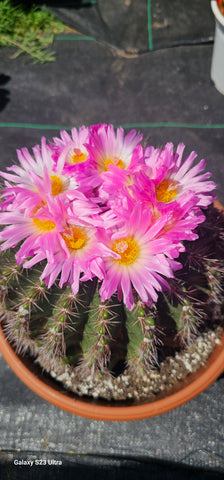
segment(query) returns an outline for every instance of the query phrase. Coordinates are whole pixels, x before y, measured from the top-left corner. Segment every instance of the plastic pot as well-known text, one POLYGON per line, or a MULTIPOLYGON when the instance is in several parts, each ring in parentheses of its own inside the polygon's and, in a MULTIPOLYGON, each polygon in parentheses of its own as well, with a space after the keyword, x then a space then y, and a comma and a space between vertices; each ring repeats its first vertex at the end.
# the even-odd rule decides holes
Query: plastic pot
POLYGON ((211 78, 213 81, 217 90, 224 95, 224 17, 221 12, 219 8, 216 0, 211 0, 211 7, 215 17, 215 33, 213 50, 211 68, 211 78))

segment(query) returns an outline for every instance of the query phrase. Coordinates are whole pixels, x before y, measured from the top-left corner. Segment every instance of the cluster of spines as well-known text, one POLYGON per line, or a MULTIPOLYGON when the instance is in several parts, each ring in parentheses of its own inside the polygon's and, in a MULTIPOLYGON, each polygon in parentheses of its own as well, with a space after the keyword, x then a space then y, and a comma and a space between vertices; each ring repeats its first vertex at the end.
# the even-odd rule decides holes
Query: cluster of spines
POLYGON ((83 353, 82 359, 80 365, 81 370, 91 374, 100 376, 106 372, 112 372, 114 367, 120 360, 124 360, 126 353, 125 341, 123 341, 124 321, 124 311, 123 306, 114 295, 107 301, 102 304, 97 286, 89 308, 88 315, 88 322, 86 323, 81 344, 83 353))
POLYGON ((9 289, 13 287, 14 285, 18 284, 19 278, 21 274, 22 270, 22 268, 15 263, 15 260, 13 255, 9 253, 8 254, 2 253, 1 256, 1 262, 4 266, 1 272, 0 285, 0 295, 1 303, 5 304, 4 303, 6 297, 7 297, 9 289))
POLYGON ((100 304, 94 308, 83 338, 82 346, 83 350, 83 357, 81 367, 83 369, 89 370, 92 375, 101 374, 107 370, 111 360, 111 343, 112 335, 111 331, 114 320, 114 316, 106 304, 100 304))
POLYGON ((176 336, 177 343, 180 343, 180 345, 187 345, 193 342, 198 334, 200 326, 205 318, 205 312, 201 307, 200 309, 200 304, 197 304, 188 297, 184 295, 187 292, 184 288, 183 290, 183 299, 175 306, 168 301, 169 307, 169 311, 171 314, 173 319, 175 320, 177 333, 176 336))
POLYGON ((127 320, 127 328, 129 341, 127 358, 129 365, 133 365, 141 370, 146 371, 153 368, 158 365, 158 347, 161 343, 162 332, 160 330, 157 325, 157 320, 158 312, 155 304, 150 307, 146 306, 142 301, 138 300, 132 313, 126 310, 127 320))
POLYGON ((205 270, 210 289, 210 301, 213 302, 217 304, 221 304, 223 301, 223 287, 224 269, 224 265, 222 261, 222 263, 218 260, 211 259, 206 261, 205 266, 205 270))

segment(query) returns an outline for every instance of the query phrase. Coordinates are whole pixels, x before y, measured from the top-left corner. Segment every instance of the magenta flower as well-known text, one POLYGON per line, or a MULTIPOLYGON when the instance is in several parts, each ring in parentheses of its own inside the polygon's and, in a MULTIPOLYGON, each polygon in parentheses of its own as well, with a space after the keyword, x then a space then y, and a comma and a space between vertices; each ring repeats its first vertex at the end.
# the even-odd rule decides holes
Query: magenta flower
POLYGON ((60 275, 59 287, 61 287, 68 282, 74 294, 76 294, 79 290, 80 279, 81 280, 85 281, 96 277, 101 280, 104 278, 104 267, 103 258, 106 256, 111 256, 116 257, 116 253, 112 251, 99 241, 99 231, 95 228, 78 224, 70 224, 68 228, 62 234, 62 238, 64 243, 54 256, 54 261, 47 264, 40 278, 41 280, 45 279, 49 289, 60 275))
MULTIPOLYGON (((48 262, 40 278, 41 280, 45 279, 49 289, 60 275, 59 287, 61 287, 68 282, 70 285, 74 294, 78 293, 80 280, 86 281, 95 277, 102 281, 104 274, 104 257, 112 256, 116 258, 118 255, 101 242, 101 238, 102 234, 100 225, 94 226, 94 218, 89 218, 89 223, 79 219, 70 212, 64 225, 64 229, 60 233, 60 238, 58 238, 58 247, 55 252, 52 261, 48 262)), ((23 265, 27 268, 34 265, 35 260, 31 259, 23 265)))
POLYGON ((201 207, 207 207, 214 199, 214 194, 209 193, 217 187, 213 181, 208 181, 211 175, 209 172, 201 173, 205 169, 206 162, 204 159, 194 166, 192 166, 194 161, 197 156, 196 152, 191 152, 189 156, 182 162, 183 151, 185 147, 181 142, 177 148, 176 153, 173 152, 173 144, 168 142, 161 152, 159 149, 154 150, 148 158, 146 158, 146 164, 149 168, 150 174, 150 180, 153 180, 155 184, 155 193, 157 202, 169 203, 179 198, 182 194, 189 193, 196 195, 198 199, 197 205, 201 207))
POLYGON ((158 292, 169 287, 164 277, 168 278, 173 277, 173 271, 179 267, 178 263, 168 258, 165 253, 170 252, 170 242, 162 232, 170 217, 165 215, 151 224, 151 212, 140 204, 136 204, 122 228, 114 229, 113 233, 107 239, 107 246, 114 252, 119 255, 119 258, 108 257, 105 261, 105 275, 100 290, 101 299, 104 301, 109 298, 117 291, 119 300, 123 295, 123 300, 128 309, 132 310, 135 302, 133 292, 133 288, 142 301, 149 304, 157 300, 158 292))
POLYGON ((97 168, 98 172, 102 173, 108 170, 109 165, 113 164, 122 169, 126 169, 132 166, 132 164, 140 160, 142 153, 142 148, 137 155, 135 149, 142 139, 142 135, 137 135, 135 130, 131 130, 127 135, 124 135, 124 131, 122 127, 119 127, 116 132, 113 125, 100 124, 100 125, 91 129, 90 134, 89 144, 87 148, 92 159, 97 168))
POLYGON ((24 242, 20 247, 16 255, 17 263, 22 264, 29 257, 33 257, 26 264, 26 269, 46 258, 50 264, 54 261, 54 257, 60 247, 63 248, 65 245, 64 237, 69 230, 71 225, 78 223, 85 225, 95 225, 100 226, 102 223, 100 215, 101 209, 89 199, 87 199, 81 192, 75 191, 72 194, 71 199, 67 198, 65 203, 63 198, 50 196, 47 197, 47 203, 41 204, 28 215, 18 211, 12 212, 10 211, 0 212, 0 225, 7 225, 0 233, 1 251, 17 245, 22 239, 24 242))
POLYGON ((60 132, 62 138, 54 137, 51 146, 53 153, 53 158, 56 162, 58 168, 62 171, 62 170, 67 173, 74 171, 81 165, 82 168, 88 158, 88 152, 86 148, 86 144, 88 143, 89 135, 89 127, 82 126, 78 131, 74 126, 71 131, 71 136, 64 130, 60 132))
POLYGON ((4 242, 1 245, 1 250, 5 250, 14 247, 24 240, 16 255, 17 264, 22 264, 27 257, 35 255, 38 255, 38 262, 46 258, 50 261, 52 261, 58 238, 59 232, 63 229, 59 221, 44 209, 40 208, 38 213, 37 213, 32 216, 25 216, 20 212, 0 212, 0 225, 7 225, 0 233, 0 242, 4 242))
POLYGON ((20 165, 14 165, 6 169, 13 173, 0 172, 0 174, 7 182, 3 196, 5 200, 2 204, 1 208, 17 211, 31 212, 40 205, 46 204, 46 200, 48 195, 54 196, 61 195, 73 190, 77 187, 77 183, 72 176, 62 174, 61 170, 55 170, 55 166, 52 157, 52 151, 46 143, 46 140, 43 136, 41 143, 41 149, 38 145, 33 148, 33 157, 26 148, 17 151, 17 153, 20 165))

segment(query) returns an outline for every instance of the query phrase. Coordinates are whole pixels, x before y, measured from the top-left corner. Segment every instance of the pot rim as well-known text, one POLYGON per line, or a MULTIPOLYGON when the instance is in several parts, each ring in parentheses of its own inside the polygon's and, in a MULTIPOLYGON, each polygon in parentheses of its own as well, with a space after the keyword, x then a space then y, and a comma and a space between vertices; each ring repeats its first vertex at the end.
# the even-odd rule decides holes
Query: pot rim
POLYGON ((24 384, 41 397, 54 405, 74 414, 94 420, 113 421, 122 421, 139 420, 165 413, 173 409, 178 407, 192 399, 212 384, 224 370, 224 332, 219 343, 212 352, 204 366, 195 372, 191 374, 184 380, 182 389, 163 398, 152 402, 138 405, 124 406, 98 405, 74 398, 63 393, 48 385, 44 378, 42 380, 35 375, 17 355, 5 337, 1 324, 0 326, 0 351, 5 360, 14 372, 24 384))
POLYGON ((218 6, 217 1, 218 0, 211 0, 211 8, 216 19, 223 27, 224 25, 224 17, 221 12, 218 6))

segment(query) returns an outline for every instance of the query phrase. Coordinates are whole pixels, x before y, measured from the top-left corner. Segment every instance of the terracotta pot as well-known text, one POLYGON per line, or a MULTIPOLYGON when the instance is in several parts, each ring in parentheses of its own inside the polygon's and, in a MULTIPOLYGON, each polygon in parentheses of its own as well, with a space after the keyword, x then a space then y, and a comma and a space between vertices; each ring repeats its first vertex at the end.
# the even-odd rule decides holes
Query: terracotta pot
MULTIPOLYGON (((30 358, 18 356, 6 339, 0 323, 0 352, 8 364, 17 376, 33 391, 41 397, 51 403, 71 413, 95 420, 114 421, 123 421, 138 420, 155 416, 162 414, 180 406, 193 398, 199 394, 212 384, 224 370, 224 332, 221 338, 220 342, 215 348, 204 366, 188 376, 183 380, 169 390, 169 393, 159 394, 158 400, 148 403, 147 401, 139 403, 135 401, 115 401, 111 402, 92 399, 83 399, 65 390, 60 384, 56 382, 48 375, 43 374, 42 369, 35 365, 30 358)), ((220 202, 215 201, 214 206, 218 209, 224 211, 224 209, 220 202)))
POLYGON ((106 401, 84 400, 68 392, 47 376, 43 375, 40 369, 33 363, 31 359, 18 356, 5 338, 2 328, 0 326, 0 351, 8 364, 19 378, 32 390, 44 399, 53 404, 71 413, 96 420, 115 421, 123 421, 138 420, 158 415, 169 411, 187 402, 199 394, 214 382, 224 369, 224 334, 222 335, 221 342, 214 350, 205 365, 196 372, 191 374, 171 390, 168 395, 150 403, 137 404, 136 402, 115 402, 111 403, 106 401))

